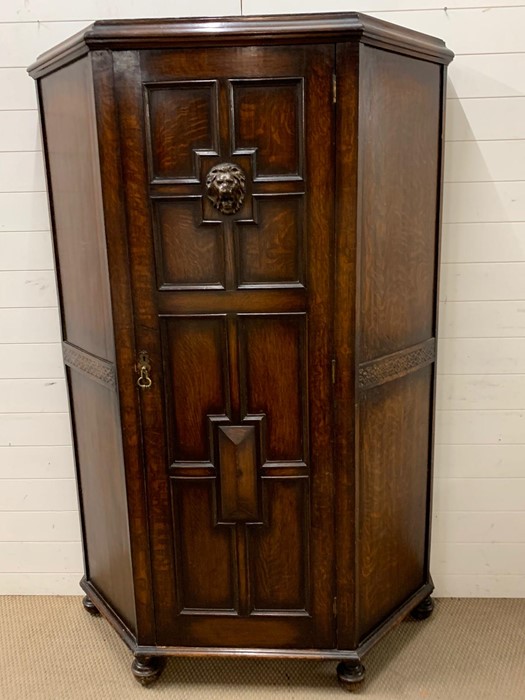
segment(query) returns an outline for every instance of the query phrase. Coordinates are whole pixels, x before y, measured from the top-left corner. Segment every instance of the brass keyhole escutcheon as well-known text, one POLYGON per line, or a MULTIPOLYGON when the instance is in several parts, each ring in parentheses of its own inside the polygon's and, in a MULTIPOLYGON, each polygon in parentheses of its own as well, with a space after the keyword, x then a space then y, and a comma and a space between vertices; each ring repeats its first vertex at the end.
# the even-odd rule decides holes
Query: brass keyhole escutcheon
POLYGON ((232 163, 221 163, 211 168, 206 177, 206 195, 216 209, 223 214, 230 215, 237 213, 241 208, 245 198, 246 192, 245 184, 246 180, 246 176, 240 167, 232 163))
POLYGON ((149 371, 151 370, 151 365, 149 359, 148 353, 145 351, 141 351, 139 354, 137 363, 135 369, 139 374, 137 381, 138 387, 144 390, 150 388, 152 384, 152 381, 149 375, 149 371))

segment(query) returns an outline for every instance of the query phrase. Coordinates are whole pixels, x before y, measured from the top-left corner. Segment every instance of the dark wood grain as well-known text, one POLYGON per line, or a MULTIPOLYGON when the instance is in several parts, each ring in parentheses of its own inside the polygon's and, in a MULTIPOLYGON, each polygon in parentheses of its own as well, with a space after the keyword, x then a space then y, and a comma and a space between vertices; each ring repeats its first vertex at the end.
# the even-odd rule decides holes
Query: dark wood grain
POLYGON ((304 272, 305 246, 301 236, 304 230, 303 218, 304 214, 304 195, 285 196, 281 195, 277 197, 260 197, 255 200, 257 207, 256 222, 244 224, 238 223, 236 227, 236 241, 239 259, 239 286, 244 288, 267 286, 304 286, 304 272))
POLYGON ((219 458, 221 481, 220 487, 221 493, 221 519, 229 521, 258 521, 257 466, 257 456, 255 430, 255 426, 220 426, 219 431, 219 458))
POLYGON ((427 367, 396 381, 373 388, 368 391, 360 409, 360 526, 359 557, 360 595, 360 620, 361 640, 377 624, 426 582, 425 565, 426 523, 428 471, 428 452, 432 367, 427 367))
POLYGON ((98 165, 98 150, 91 64, 87 57, 44 79, 40 85, 42 106, 46 116, 45 135, 50 190, 53 197, 53 211, 57 265, 60 271, 61 304, 63 339, 103 359, 114 361, 114 349, 109 284, 105 247, 100 175, 98 165))
POLYGON ((224 260, 224 233, 221 226, 216 223, 202 224, 200 211, 201 205, 197 198, 178 198, 167 200, 156 200, 153 204, 156 215, 154 219, 157 267, 157 286, 163 290, 176 289, 222 288, 226 285, 224 260))
POLYGON ((253 603, 255 611, 259 613, 282 610, 310 613, 308 543, 306 536, 310 528, 308 502, 308 480, 304 478, 297 479, 272 477, 263 479, 264 496, 267 504, 266 522, 273 526, 264 525, 250 529, 250 547, 252 567, 251 583, 253 591, 253 603))
POLYGON ((446 64, 452 60, 453 54, 440 39, 408 29, 356 12, 341 13, 243 17, 179 19, 121 20, 109 20, 97 22, 43 54, 29 69, 32 76, 37 78, 86 53, 87 48, 125 50, 167 46, 171 48, 194 46, 210 47, 210 34, 215 46, 253 46, 256 38, 258 44, 314 43, 357 42, 363 38, 367 43, 408 55, 446 64))
POLYGON ((307 391, 305 334, 306 314, 298 314, 291 316, 243 315, 239 318, 242 385, 244 390, 241 400, 241 415, 265 414, 267 418, 266 461, 282 461, 305 460, 307 452, 307 409, 305 392, 307 391))
MULTIPOLYGON (((150 551, 146 504, 146 490, 141 445, 139 405, 136 396, 134 369, 137 356, 135 345, 134 325, 129 266, 127 228, 120 154, 120 138, 118 126, 112 55, 108 52, 97 52, 92 57, 99 149, 101 181, 106 233, 106 245, 111 285, 111 299, 116 358, 117 362, 119 405, 122 427, 122 446, 125 463, 125 474, 134 586, 135 605, 137 620, 136 638, 140 644, 152 644, 155 637, 154 627, 150 551)), ((123 627, 121 621, 116 621, 117 630, 123 627)))
POLYGON ((82 374, 70 371, 68 377, 72 401, 71 409, 75 420, 75 443, 78 466, 78 481, 82 496, 87 572, 88 578, 104 595, 132 630, 136 627, 135 609, 124 477, 124 468, 121 443, 121 430, 116 397, 114 392, 82 374))
POLYGON ((171 385, 165 388, 168 405, 170 450, 170 463, 192 461, 211 462, 210 446, 208 442, 208 415, 229 415, 228 377, 225 371, 227 356, 226 318, 222 316, 211 317, 196 316, 169 319, 165 324, 166 344, 164 350, 167 366, 166 376, 171 378, 171 385), (206 380, 203 382, 203 368, 206 368, 206 380), (187 400, 191 395, 191 402, 187 400))
POLYGON ((428 610, 431 476, 444 94, 444 66, 452 57, 441 41, 355 13, 333 15, 99 22, 41 58, 31 69, 39 84, 79 482, 86 569, 83 589, 136 655, 132 671, 141 682, 157 677, 163 655, 222 654, 340 659, 340 682, 362 680, 361 656, 408 613, 428 610), (238 190, 219 193, 217 173, 236 173, 238 190), (145 352, 150 388, 137 387, 137 360, 145 352))
POLYGON ((363 70, 360 81, 362 154, 363 162, 362 191, 362 240, 361 271, 362 287, 360 351, 362 363, 421 342, 433 336, 433 318, 436 268, 435 249, 438 163, 440 138, 440 104, 441 94, 439 66, 363 47, 361 55, 363 70), (419 115, 417 121, 412 117, 415 112, 419 115))
POLYGON ((300 177, 303 172, 303 157, 304 137, 302 130, 304 122, 303 117, 304 88, 302 80, 295 78, 288 79, 231 81, 231 94, 233 118, 233 150, 256 150, 256 167, 254 173, 255 179, 283 175, 296 175, 300 177), (272 125, 271 129, 266 128, 268 124, 272 125))
POLYGON ((336 149, 336 171, 335 226, 337 233, 334 245, 334 349, 333 358, 334 384, 333 390, 334 408, 334 432, 335 450, 334 477, 335 533, 337 546, 336 591, 336 604, 338 625, 337 644, 339 648, 354 649, 358 643, 358 595, 357 556, 359 497, 358 490, 359 476, 358 437, 356 430, 358 415, 356 368, 358 361, 357 349, 359 333, 359 222, 358 194, 359 172, 358 146, 359 140, 359 47, 352 44, 341 44, 336 47, 336 83, 337 95, 336 126, 337 142, 345 145, 336 149))
POLYGON ((218 147, 217 138, 217 96, 217 81, 182 81, 169 84, 153 85, 146 89, 146 116, 148 127, 146 134, 150 174, 151 180, 178 179, 186 180, 196 178, 195 166, 196 151, 216 151, 218 147))

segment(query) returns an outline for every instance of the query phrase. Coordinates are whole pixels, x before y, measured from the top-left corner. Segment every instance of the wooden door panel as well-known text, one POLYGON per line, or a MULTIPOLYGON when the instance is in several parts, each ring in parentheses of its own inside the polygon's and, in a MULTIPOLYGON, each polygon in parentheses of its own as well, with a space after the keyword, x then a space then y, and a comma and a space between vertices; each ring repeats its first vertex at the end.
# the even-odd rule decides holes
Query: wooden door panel
POLYGON ((262 487, 266 513, 266 523, 249 531, 249 548, 251 563, 251 585, 253 610, 257 613, 272 611, 288 611, 309 613, 309 587, 308 534, 309 528, 308 484, 307 478, 294 478, 264 477, 262 487))
POLYGON ((304 243, 302 239, 304 228, 304 195, 300 194, 274 196, 254 197, 255 212, 253 222, 237 222, 235 229, 235 239, 239 277, 238 284, 239 288, 251 288, 265 286, 283 286, 300 287, 304 285, 305 278, 304 263, 304 243))
POLYGON ((265 464, 305 462, 307 445, 306 422, 306 339, 305 335, 306 315, 301 314, 264 315, 239 315, 239 332, 241 373, 243 385, 241 392, 241 412, 242 416, 262 414, 266 416, 265 464))
POLYGON ((180 197, 176 199, 159 199, 152 202, 155 239, 155 251, 157 275, 157 286, 161 289, 175 289, 225 288, 224 256, 224 238, 216 223, 203 224, 200 211, 202 202, 196 197, 180 197))
POLYGON ((213 462, 209 440, 209 423, 206 416, 213 415, 227 416, 230 412, 227 368, 226 317, 222 316, 173 317, 164 320, 165 338, 163 354, 166 365, 166 376, 171 378, 171 382, 166 386, 168 419, 168 443, 170 447, 170 463, 194 463, 204 465, 213 462))
POLYGON ((233 151, 254 152, 256 163, 254 167, 254 179, 271 178, 275 176, 295 176, 299 179, 303 174, 303 164, 302 149, 305 139, 302 133, 303 121, 304 84, 301 78, 262 79, 232 80, 230 84, 233 116, 233 151))
POLYGON ((157 643, 165 645, 331 647, 334 642, 333 603, 333 533, 330 393, 331 389, 330 261, 333 225, 333 109, 331 94, 334 46, 226 48, 201 52, 193 50, 116 53, 124 168, 133 175, 126 181, 135 306, 137 345, 151 353, 153 389, 141 393, 152 540, 152 563, 156 593, 157 643), (232 163, 243 172, 246 193, 238 209, 231 214, 218 209, 207 195, 207 174, 220 163, 232 163))
POLYGON ((232 565, 235 548, 235 533, 231 527, 217 527, 215 520, 215 479, 205 478, 171 478, 172 495, 174 542, 176 561, 176 575, 179 612, 195 610, 213 613, 227 611, 232 612, 237 608, 236 583, 235 571, 232 565))
POLYGON ((175 82, 147 85, 145 91, 145 111, 147 123, 146 137, 150 176, 152 182, 178 180, 183 182, 198 181, 195 154, 200 151, 217 153, 218 143, 217 118, 217 81, 179 81, 175 82))

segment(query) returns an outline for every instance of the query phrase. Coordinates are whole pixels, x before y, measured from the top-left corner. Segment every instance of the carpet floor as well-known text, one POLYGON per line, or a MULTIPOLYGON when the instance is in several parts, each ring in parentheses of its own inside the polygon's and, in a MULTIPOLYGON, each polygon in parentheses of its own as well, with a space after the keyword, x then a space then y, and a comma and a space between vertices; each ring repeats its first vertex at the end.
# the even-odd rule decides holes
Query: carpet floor
MULTIPOLYGON (((154 685, 144 689, 135 681, 130 670, 132 655, 107 622, 84 611, 79 597, 26 597, 0 596, 0 700, 122 700, 168 698, 180 700, 321 700, 350 697, 337 685, 334 661, 304 661, 219 658, 170 658, 161 679, 154 685)), ((525 599, 438 599, 432 618, 422 622, 404 621, 365 656, 367 676, 359 691, 351 693, 365 700, 425 699, 456 700, 525 700, 525 599)))

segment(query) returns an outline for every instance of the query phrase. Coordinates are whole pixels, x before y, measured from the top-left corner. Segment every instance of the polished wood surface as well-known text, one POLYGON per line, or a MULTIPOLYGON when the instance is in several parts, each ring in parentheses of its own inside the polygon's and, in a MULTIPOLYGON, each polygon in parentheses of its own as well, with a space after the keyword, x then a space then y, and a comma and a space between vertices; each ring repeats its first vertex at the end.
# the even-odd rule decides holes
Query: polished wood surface
POLYGON ((123 138, 123 166, 132 176, 126 182, 138 345, 148 348, 154 368, 152 389, 141 396, 144 425, 155 431, 155 439, 145 445, 150 480, 158 500, 149 515, 154 533, 153 571, 166 571, 157 581, 157 597, 163 601, 157 617, 158 642, 215 645, 220 624, 220 644, 232 645, 242 636, 248 645, 312 646, 316 638, 324 646, 334 645, 331 579, 332 538, 325 535, 332 522, 325 496, 330 487, 330 412, 325 410, 330 392, 329 265, 331 241, 331 202, 323 195, 333 165, 331 144, 333 51, 324 47, 196 52, 120 53, 115 61, 123 138), (186 162, 193 171, 173 170, 171 177, 155 170, 161 145, 151 128, 158 120, 154 107, 177 102, 177 93, 199 90, 208 96, 201 104, 204 111, 190 122, 189 133, 172 133, 166 149, 172 153, 184 152, 193 138, 195 124, 215 113, 214 130, 186 162), (225 517, 224 505, 238 498, 222 436, 227 427, 253 426, 248 462, 252 519, 225 517), (206 175, 216 164, 234 160, 245 172, 248 197, 232 218, 215 211, 203 193, 206 175), (257 139, 267 99, 271 117, 281 99, 284 106, 275 130, 257 139), (286 309, 289 284, 299 288, 299 311, 286 309), (234 304, 249 283, 251 301, 237 314, 234 304), (178 267, 167 271, 165 262, 170 245, 178 267), (167 313, 166 304, 180 296, 179 309, 167 313), (262 255, 245 252, 255 238, 262 255), (197 314, 191 305, 202 296, 204 308, 197 314), (178 213, 189 203, 193 209, 190 219, 178 213), (209 235, 216 246, 212 257, 207 257, 209 235), (186 244, 173 235, 174 221, 186 244), (310 251, 308 268, 303 262, 307 245, 310 251), (235 625, 227 624, 223 616, 236 617, 235 625), (143 151, 152 153, 145 169, 143 151), (214 303, 226 305, 218 315, 214 303), (150 97, 162 89, 162 100, 150 97), (312 129, 304 131, 305 115, 312 129), (164 366, 169 382, 161 380, 164 366), (158 276, 143 273, 155 269, 158 276))
POLYGON ((252 654, 345 659, 337 674, 345 685, 363 680, 362 654, 411 610, 428 610, 432 583, 428 573, 430 465, 433 414, 444 66, 452 56, 440 41, 353 13, 342 15, 100 23, 40 59, 31 70, 40 83, 51 196, 83 515, 87 595, 137 655, 132 670, 141 683, 160 674, 159 656, 174 654, 252 654), (84 162, 80 168, 58 148, 61 130, 84 162), (67 194, 67 180, 80 183, 92 172, 90 185, 67 194), (86 214, 85 222, 74 220, 75 209, 86 214), (139 357, 144 388, 137 387, 139 357), (209 22, 220 28, 211 38, 209 22), (85 244, 86 259, 75 254, 85 244))

